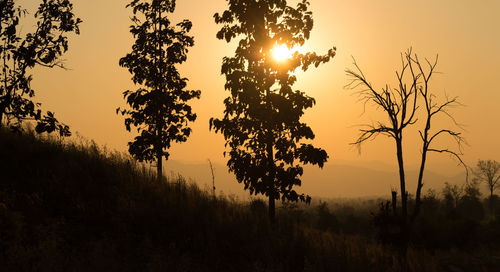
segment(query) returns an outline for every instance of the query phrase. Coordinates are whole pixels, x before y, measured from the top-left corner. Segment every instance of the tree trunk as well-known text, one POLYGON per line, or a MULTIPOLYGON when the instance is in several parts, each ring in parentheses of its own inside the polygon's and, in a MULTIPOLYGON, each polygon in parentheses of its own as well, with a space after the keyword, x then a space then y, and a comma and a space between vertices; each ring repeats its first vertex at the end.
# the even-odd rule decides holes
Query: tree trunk
POLYGON ((490 215, 493 219, 494 214, 493 207, 494 202, 493 204, 493 202, 494 186, 490 186, 490 205, 489 209, 490 211, 490 215))
POLYGON ((275 222, 275 184, 274 180, 275 178, 274 159, 272 139, 272 136, 269 136, 268 144, 267 145, 268 167, 268 182, 269 208, 269 218, 271 223, 274 224, 275 222))
POLYGON ((399 170, 400 179, 401 197, 402 202, 401 204, 402 208, 401 217, 401 238, 402 254, 406 254, 407 247, 409 239, 409 232, 407 216, 407 196, 405 180, 405 174, 403 158, 402 139, 402 134, 396 139, 397 151, 397 155, 399 170))
MULTIPOLYGON (((159 119, 157 122, 156 134, 157 140, 157 146, 153 146, 156 150, 157 154, 156 153, 157 167, 157 177, 158 181, 161 181, 163 177, 163 160, 162 162, 163 157, 161 143, 161 122, 159 119)), ((161 116, 160 113, 159 116, 161 116)), ((157 118, 160 119, 160 117, 157 118)))
POLYGON ((157 177, 158 181, 161 181, 163 176, 163 170, 162 172, 163 166, 162 161, 163 155, 162 157, 161 152, 158 152, 157 155, 157 177))
MULTIPOLYGON (((415 205, 411 220, 413 222, 418 215, 420 211, 421 199, 421 192, 423 185, 423 176, 425 168, 426 159, 427 149, 425 146, 423 152, 422 150, 422 155, 420 168, 419 172, 417 188, 416 192, 415 205)), ((427 139, 423 140, 426 141, 426 140, 427 139)))
MULTIPOLYGON (((162 160, 163 156, 161 138, 162 122, 161 118, 162 118, 161 110, 158 111, 156 134, 158 143, 157 141, 158 146, 156 147, 157 153, 157 175, 158 181, 161 181, 163 177, 163 165, 162 160)), ((155 22, 155 36, 157 39, 155 47, 158 46, 158 52, 161 52, 161 48, 162 46, 161 41, 158 34, 162 32, 161 23, 158 23, 158 30, 155 22)), ((162 75, 162 57, 160 53, 157 60, 155 55, 155 67, 160 63, 160 75, 162 75)), ((158 15, 157 19, 161 20, 161 9, 158 5, 158 15)), ((160 90, 163 87, 159 84, 160 90)))
POLYGON ((275 204, 274 193, 274 189, 270 189, 269 196, 269 218, 271 223, 274 224, 275 222, 275 204))
POLYGON ((393 215, 396 216, 397 216, 397 192, 395 191, 393 191, 391 192, 392 196, 392 203, 393 215))
POLYGON ((406 224, 407 212, 407 198, 406 189, 404 167, 403 156, 402 143, 402 139, 400 138, 396 140, 397 144, 397 155, 399 171, 400 181, 401 196, 402 204, 402 217, 406 224))

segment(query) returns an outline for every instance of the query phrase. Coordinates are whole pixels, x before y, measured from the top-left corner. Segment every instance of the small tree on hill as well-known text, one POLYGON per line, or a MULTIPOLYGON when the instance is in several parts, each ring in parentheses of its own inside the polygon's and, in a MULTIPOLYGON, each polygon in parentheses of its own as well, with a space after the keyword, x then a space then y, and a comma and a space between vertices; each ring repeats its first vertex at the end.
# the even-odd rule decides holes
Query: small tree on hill
POLYGON ((162 162, 163 158, 168 160, 169 154, 168 150, 173 142, 185 142, 191 133, 188 123, 195 121, 196 115, 187 103, 191 99, 200 97, 201 92, 197 90, 185 90, 188 79, 180 76, 176 66, 186 61, 189 47, 194 45, 194 37, 187 35, 193 25, 189 20, 185 20, 173 26, 167 16, 175 11, 175 0, 135 0, 126 6, 133 9, 132 25, 130 31, 136 40, 132 48, 132 52, 120 59, 120 66, 127 68, 132 75, 132 81, 140 87, 134 91, 127 90, 123 94, 130 109, 117 109, 121 114, 126 116, 125 121, 126 130, 130 131, 132 126, 136 127, 139 134, 133 142, 129 142, 129 152, 140 161, 152 162, 156 160, 158 178, 162 178, 162 162))
POLYGON ((31 87, 32 76, 30 72, 34 67, 39 66, 50 68, 57 67, 64 67, 60 58, 68 49, 68 34, 73 32, 79 34, 80 19, 75 17, 71 2, 67 0, 43 0, 34 16, 37 21, 35 31, 28 33, 23 37, 20 32, 20 22, 28 13, 20 7, 16 7, 14 0, 0 0, 0 7, 0 91, 0 128, 5 124, 15 130, 20 130, 23 120, 33 120, 37 121, 36 131, 41 132, 51 132, 57 129, 61 136, 70 136, 69 127, 58 122, 53 113, 48 111, 44 116, 39 108, 40 104, 32 101, 35 92, 31 87))
POLYGON ((490 195, 490 212, 494 212, 493 211, 494 191, 500 187, 500 163, 494 160, 479 160, 473 172, 475 177, 480 181, 478 182, 483 182, 487 185, 490 195))
POLYGON ((302 46, 309 37, 313 25, 312 14, 308 9, 308 1, 301 1, 296 8, 288 6, 286 0, 228 0, 228 9, 221 14, 214 14, 215 22, 222 25, 216 37, 230 42, 240 36, 234 57, 224 57, 221 71, 226 77, 225 87, 231 94, 224 102, 226 108, 222 119, 211 118, 209 127, 224 135, 229 152, 228 168, 251 194, 263 194, 269 198, 269 216, 274 222, 275 212, 275 200, 307 201, 311 198, 303 194, 299 195, 293 187, 301 185, 300 177, 303 172, 302 164, 312 164, 322 167, 328 158, 327 153, 323 150, 302 142, 303 139, 313 140, 315 135, 308 125, 300 121, 305 109, 312 107, 316 103, 313 98, 298 90, 291 89, 297 78, 293 73, 298 67, 305 71, 313 64, 317 66, 330 60, 335 54, 335 47, 325 55, 318 55, 314 53, 303 54, 296 52, 279 61, 273 56, 274 50, 286 47, 284 52, 297 46, 302 46))

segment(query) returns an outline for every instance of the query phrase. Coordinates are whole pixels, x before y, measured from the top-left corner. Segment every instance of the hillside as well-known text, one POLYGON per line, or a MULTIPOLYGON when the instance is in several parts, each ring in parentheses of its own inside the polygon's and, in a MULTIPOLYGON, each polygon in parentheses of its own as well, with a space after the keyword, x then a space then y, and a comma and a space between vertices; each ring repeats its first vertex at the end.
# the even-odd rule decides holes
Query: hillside
POLYGON ((0 263, 5 271, 232 271, 303 271, 307 265, 316 271, 331 268, 340 260, 326 258, 332 249, 325 251, 321 247, 331 247, 329 240, 335 239, 318 231, 305 232, 284 218, 280 218, 277 227, 273 228, 268 224, 265 205, 257 201, 251 207, 224 199, 214 199, 193 185, 186 184, 181 178, 160 182, 156 181, 151 173, 125 156, 113 153, 106 153, 91 143, 62 143, 56 140, 39 139, 32 134, 21 136, 2 131, 0 135, 0 172, 2 176, 0 186, 0 263))
MULTIPOLYGON (((187 183, 181 178, 157 181, 152 173, 126 156, 102 150, 93 143, 68 143, 54 139, 40 138, 31 134, 17 135, 0 130, 0 264, 3 271, 400 271, 403 266, 394 249, 377 244, 368 233, 368 221, 349 212, 346 220, 341 217, 336 218, 325 206, 302 211, 293 206, 280 208, 277 223, 274 227, 268 222, 265 203, 258 201, 247 203, 213 197, 192 184, 187 183), (361 232, 345 235, 347 231, 356 232, 355 225, 361 232), (344 230, 339 233, 332 229, 344 230)), ((461 253, 429 253, 419 249, 411 249, 408 254, 409 271, 441 271, 451 262, 459 262, 471 272, 485 259, 463 259, 461 253)), ((483 265, 483 271, 494 271, 483 265)))

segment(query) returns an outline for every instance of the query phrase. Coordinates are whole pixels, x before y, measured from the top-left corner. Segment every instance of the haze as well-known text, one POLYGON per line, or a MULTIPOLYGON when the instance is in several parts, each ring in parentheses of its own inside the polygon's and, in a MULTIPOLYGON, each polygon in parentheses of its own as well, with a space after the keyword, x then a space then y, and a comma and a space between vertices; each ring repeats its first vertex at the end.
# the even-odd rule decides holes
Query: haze
MULTIPOLYGON (((394 70, 399 69, 399 54, 410 47, 421 57, 432 58, 439 53, 439 73, 432 83, 435 91, 441 95, 459 96, 465 107, 455 109, 454 116, 465 127, 464 135, 469 145, 463 150, 466 163, 473 165, 480 159, 499 159, 498 126, 500 91, 496 82, 500 69, 499 0, 486 0, 478 2, 449 0, 401 1, 396 0, 384 1, 361 0, 351 1, 310 0, 315 26, 304 49, 324 53, 332 46, 337 46, 337 56, 327 64, 306 73, 299 73, 296 88, 305 91, 316 99, 317 105, 306 112, 305 119, 316 134, 315 145, 326 149, 331 158, 323 171, 306 166, 302 189, 313 196, 334 197, 346 197, 387 194, 392 184, 397 189, 397 175, 387 174, 395 170, 395 155, 393 143, 388 139, 382 137, 363 146, 362 153, 348 143, 353 142, 358 134, 358 126, 376 119, 375 108, 368 107, 362 116, 363 108, 352 91, 342 88, 348 83, 344 70, 352 65, 352 56, 356 59, 369 79, 378 87, 395 82, 394 70)), ((43 109, 55 111, 60 120, 70 125, 73 131, 111 149, 127 151, 127 142, 135 136, 125 130, 122 117, 115 114, 116 107, 124 105, 122 92, 134 87, 127 70, 118 66, 118 60, 131 50, 133 39, 129 31, 131 11, 125 8, 126 2, 119 0, 74 0, 75 14, 82 19, 81 36, 71 36, 69 51, 64 57, 69 70, 37 68, 34 72, 33 88, 37 91, 36 100, 43 103, 43 109)), ((207 158, 216 163, 217 189, 245 196, 242 185, 236 183, 224 167, 227 160, 223 157, 224 141, 222 135, 208 131, 209 117, 222 116, 223 108, 222 100, 229 94, 224 90, 224 77, 220 75, 221 58, 234 54, 234 47, 216 39, 215 35, 218 29, 213 20, 213 13, 224 11, 226 0, 178 0, 173 22, 186 18, 193 22, 192 34, 195 38, 195 47, 190 51, 187 62, 180 68, 182 76, 190 78, 188 88, 203 90, 201 99, 191 103, 199 118, 192 126, 193 132, 187 143, 172 146, 170 160, 165 164, 166 171, 179 171, 202 185, 211 182, 207 158)), ((426 186, 438 187, 445 181, 463 181, 459 175, 463 172, 450 157, 432 154, 428 163, 430 172, 426 186)), ((415 135, 408 135, 405 150, 410 172, 418 158, 420 145, 415 135)), ((19 1, 30 13, 34 13, 38 0, 19 1)), ((25 25, 26 30, 33 25, 25 25)))

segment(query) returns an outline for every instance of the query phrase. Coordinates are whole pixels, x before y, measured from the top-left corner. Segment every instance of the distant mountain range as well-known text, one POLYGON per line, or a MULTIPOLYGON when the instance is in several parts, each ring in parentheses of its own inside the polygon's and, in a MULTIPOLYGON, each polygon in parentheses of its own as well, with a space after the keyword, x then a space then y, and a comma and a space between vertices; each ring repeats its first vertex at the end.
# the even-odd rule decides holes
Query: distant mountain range
MULTIPOLYGON (((396 166, 392 166, 379 161, 366 162, 336 161, 324 165, 323 169, 312 166, 305 166, 302 179, 303 183, 299 190, 310 195, 325 198, 340 198, 367 197, 371 196, 376 197, 389 195, 392 188, 399 190, 399 178, 396 166)), ((431 188, 440 193, 446 182, 453 184, 463 184, 465 180, 465 171, 452 164, 434 164, 424 173, 424 192, 431 188)), ((208 161, 204 163, 187 163, 173 160, 166 163, 166 173, 172 175, 181 175, 189 181, 194 182, 199 185, 202 189, 211 190, 212 184, 212 178, 208 161)), ((236 182, 235 176, 227 171, 227 166, 219 163, 214 163, 216 194, 234 195, 241 199, 249 199, 249 193, 243 190, 243 185, 236 182)), ((418 167, 410 165, 407 169, 407 186, 410 193, 415 191, 418 172, 418 167)))

